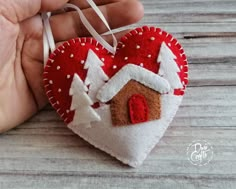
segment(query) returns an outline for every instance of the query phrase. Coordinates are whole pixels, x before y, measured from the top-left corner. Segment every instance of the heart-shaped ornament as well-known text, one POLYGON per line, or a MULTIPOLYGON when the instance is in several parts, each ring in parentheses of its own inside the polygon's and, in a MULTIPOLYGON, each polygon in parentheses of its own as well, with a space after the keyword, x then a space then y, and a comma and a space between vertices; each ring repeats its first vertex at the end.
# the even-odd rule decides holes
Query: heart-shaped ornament
POLYGON ((100 44, 92 38, 77 38, 66 42, 55 50, 50 56, 44 71, 44 82, 46 93, 50 102, 57 112, 72 131, 96 147, 106 152, 115 157, 124 163, 134 167, 141 165, 147 156, 164 134, 175 115, 181 103, 188 80, 188 66, 186 57, 183 49, 176 39, 166 32, 158 28, 145 26, 136 29, 130 32, 122 38, 118 45, 116 55, 110 53, 100 44))

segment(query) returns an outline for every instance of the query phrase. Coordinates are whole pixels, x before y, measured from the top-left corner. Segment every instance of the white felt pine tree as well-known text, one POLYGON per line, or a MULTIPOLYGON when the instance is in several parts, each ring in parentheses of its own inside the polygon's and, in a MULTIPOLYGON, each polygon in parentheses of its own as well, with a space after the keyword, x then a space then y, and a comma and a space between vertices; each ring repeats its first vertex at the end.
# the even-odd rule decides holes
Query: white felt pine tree
POLYGON ((90 123, 96 121, 100 121, 101 119, 99 115, 96 112, 91 106, 93 103, 89 96, 87 94, 88 89, 83 83, 83 82, 77 74, 74 74, 74 76, 69 93, 72 98, 71 108, 70 109, 75 111, 74 117, 72 122, 71 124, 76 126, 82 124, 86 125, 86 127, 90 127, 91 126, 90 123))
POLYGON ((165 42, 163 42, 161 46, 157 62, 160 63, 159 75, 163 76, 163 78, 167 79, 170 85, 172 90, 176 89, 183 88, 178 72, 180 72, 180 70, 178 66, 175 61, 176 57, 173 53, 171 49, 167 46, 165 42))
POLYGON ((90 49, 88 53, 87 59, 85 63, 84 69, 88 69, 87 76, 85 80, 85 85, 89 85, 89 89, 88 94, 94 103, 98 101, 96 97, 98 91, 105 83, 109 78, 108 77, 105 73, 101 67, 101 66, 105 65, 104 64, 94 52, 90 49))

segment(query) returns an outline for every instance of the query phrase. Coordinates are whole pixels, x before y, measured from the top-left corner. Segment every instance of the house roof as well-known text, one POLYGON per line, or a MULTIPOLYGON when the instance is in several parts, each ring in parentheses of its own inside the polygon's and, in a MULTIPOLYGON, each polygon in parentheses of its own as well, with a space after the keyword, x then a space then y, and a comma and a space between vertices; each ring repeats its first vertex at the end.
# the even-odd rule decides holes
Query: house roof
POLYGON ((170 87, 169 82, 165 79, 154 73, 146 69, 136 65, 132 64, 128 64, 125 66, 110 79, 98 92, 97 97, 101 102, 107 102, 111 100, 130 80, 134 80, 162 94, 170 91, 170 87))

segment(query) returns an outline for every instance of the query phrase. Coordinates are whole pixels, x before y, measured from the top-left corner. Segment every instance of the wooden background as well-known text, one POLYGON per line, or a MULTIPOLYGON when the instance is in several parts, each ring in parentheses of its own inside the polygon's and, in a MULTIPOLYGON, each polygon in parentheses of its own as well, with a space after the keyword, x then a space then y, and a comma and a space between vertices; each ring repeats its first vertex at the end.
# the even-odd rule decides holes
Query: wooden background
POLYGON ((186 51, 190 65, 190 84, 182 105, 176 117, 163 138, 149 156, 142 166, 136 169, 129 168, 108 155, 94 148, 67 129, 50 107, 46 108, 28 122, 0 136, 0 189, 40 189, 44 188, 51 189, 85 189, 142 188, 155 188, 170 189, 174 188, 189 189, 197 188, 210 189, 236 189, 236 183, 236 0, 142 0, 145 7, 145 17, 140 24, 156 25, 171 33, 180 40, 186 51), (204 167, 198 167, 190 164, 186 156, 186 148, 195 139, 204 139, 211 143, 214 149, 214 159, 210 164, 204 167))

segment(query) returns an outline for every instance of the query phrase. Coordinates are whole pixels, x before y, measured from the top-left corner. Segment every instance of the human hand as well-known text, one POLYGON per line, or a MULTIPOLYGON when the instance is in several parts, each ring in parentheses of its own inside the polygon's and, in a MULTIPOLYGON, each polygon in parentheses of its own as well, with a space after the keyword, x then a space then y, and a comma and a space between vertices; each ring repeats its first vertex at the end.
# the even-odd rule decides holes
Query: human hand
MULTIPOLYGON (((0 77, 0 133, 8 130, 18 125, 26 120, 46 105, 48 101, 43 88, 42 78, 43 66, 43 26, 39 13, 43 11, 52 11, 58 9, 68 2, 68 0, 22 0, 12 0, 4 1, 0 0, 0 77)), ((94 0, 99 7, 108 21, 112 29, 131 24, 142 18, 143 14, 143 6, 136 0, 94 0)), ((89 36, 89 34, 81 22, 78 13, 74 11, 57 14, 53 15, 50 20, 55 40, 58 43, 79 36, 89 36)), ((106 28, 93 10, 89 6, 85 0, 71 0, 70 2, 80 7, 90 22, 99 33, 106 33, 106 28)), ((122 37, 123 33, 119 33, 116 38, 122 37)), ((106 38, 109 40, 109 36, 106 38)))

